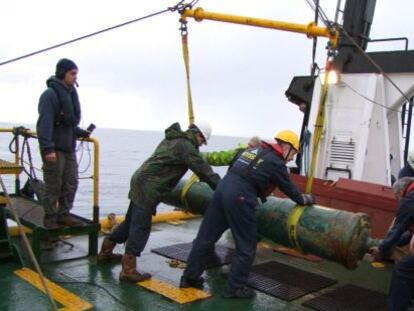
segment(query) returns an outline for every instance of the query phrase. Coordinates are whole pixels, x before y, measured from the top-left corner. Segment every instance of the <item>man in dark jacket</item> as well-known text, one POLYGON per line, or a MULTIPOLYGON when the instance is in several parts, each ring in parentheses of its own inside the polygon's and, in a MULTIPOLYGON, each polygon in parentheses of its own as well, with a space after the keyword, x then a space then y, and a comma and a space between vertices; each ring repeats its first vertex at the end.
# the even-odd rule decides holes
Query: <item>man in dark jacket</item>
POLYGON ((414 222, 414 177, 403 177, 395 182, 392 189, 399 199, 399 206, 397 210, 393 225, 392 226, 383 239, 378 247, 371 248, 371 252, 375 261, 383 261, 389 257, 391 251, 394 246, 401 246, 405 245, 410 241, 412 233, 409 229, 410 224, 414 222), (402 239, 403 235, 406 237, 402 239))
POLYGON ((201 287, 204 281, 201 275, 205 268, 207 255, 224 232, 230 227, 236 246, 236 254, 233 260, 227 283, 227 287, 223 294, 224 298, 248 298, 253 296, 254 292, 245 286, 255 256, 257 240, 257 232, 255 210, 258 204, 258 197, 264 200, 277 187, 299 205, 313 204, 314 200, 311 194, 300 194, 295 185, 291 183, 285 163, 289 162, 298 151, 299 147, 299 141, 297 135, 290 130, 280 132, 277 136, 277 144, 263 143, 260 148, 252 149, 246 149, 234 163, 216 189, 211 203, 204 215, 203 220, 189 256, 186 268, 181 279, 180 287, 201 287))
POLYGON ((192 170, 201 180, 209 184, 214 190, 221 177, 215 173, 199 153, 199 147, 209 139, 212 130, 208 123, 196 122, 187 131, 183 132, 179 124, 175 123, 165 130, 165 138, 158 146, 155 151, 141 166, 133 175, 131 179, 129 195, 130 203, 125 219, 103 242, 98 258, 98 262, 106 262, 119 258, 119 254, 112 253, 116 243, 126 243, 125 253, 122 257, 122 270, 119 277, 121 281, 136 282, 152 277, 147 273, 140 274, 136 268, 136 259, 144 249, 150 234, 151 228, 152 215, 156 213, 156 207, 160 203, 162 196, 170 192, 176 185, 188 169, 192 170))
POLYGON ((43 167, 43 174, 45 185, 45 193, 42 203, 45 209, 44 226, 50 229, 58 228, 60 225, 72 227, 82 225, 79 221, 70 216, 69 212, 72 208, 78 184, 78 168, 76 156, 76 138, 81 137, 89 137, 89 132, 78 128, 81 117, 81 110, 78 96, 76 90, 78 69, 75 63, 68 59, 62 59, 57 63, 55 76, 50 77, 46 83, 48 87, 40 97, 38 107, 39 117, 37 123, 37 130, 43 167))
MULTIPOLYGON (((409 253, 398 261, 394 268, 392 278, 390 284, 388 295, 387 304, 387 311, 398 311, 413 310, 414 302, 414 237, 412 234, 409 244, 409 253)), ((414 230, 414 222, 411 222, 408 229, 412 233, 414 230)))
POLYGON ((406 177, 414 177, 414 151, 412 150, 408 151, 407 162, 401 170, 399 171, 398 178, 399 179, 406 177))

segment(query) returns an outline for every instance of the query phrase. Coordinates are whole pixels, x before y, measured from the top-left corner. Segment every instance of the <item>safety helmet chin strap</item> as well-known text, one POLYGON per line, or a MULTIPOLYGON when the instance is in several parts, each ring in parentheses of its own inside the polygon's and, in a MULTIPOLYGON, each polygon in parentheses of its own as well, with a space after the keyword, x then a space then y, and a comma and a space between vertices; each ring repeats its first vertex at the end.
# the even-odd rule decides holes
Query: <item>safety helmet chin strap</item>
POLYGON ((292 146, 290 144, 286 144, 289 145, 289 151, 285 154, 287 155, 283 155, 283 160, 286 164, 287 162, 287 160, 291 151, 292 151, 292 146))
POLYGON ((291 152, 293 147, 289 144, 288 143, 284 143, 287 144, 289 147, 289 149, 285 157, 285 154, 283 157, 284 162, 287 163, 287 160, 291 152))

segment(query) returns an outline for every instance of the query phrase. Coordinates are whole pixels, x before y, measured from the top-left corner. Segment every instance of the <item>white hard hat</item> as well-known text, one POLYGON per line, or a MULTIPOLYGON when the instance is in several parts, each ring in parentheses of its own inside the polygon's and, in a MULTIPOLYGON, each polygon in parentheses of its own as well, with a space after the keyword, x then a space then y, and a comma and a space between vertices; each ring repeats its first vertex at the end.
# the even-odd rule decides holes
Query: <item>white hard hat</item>
POLYGON ((408 164, 410 165, 413 170, 414 168, 414 150, 410 150, 408 153, 407 160, 408 164))
POLYGON ((211 125, 208 122, 204 121, 195 121, 193 125, 197 127, 200 132, 203 136, 205 141, 205 144, 207 144, 207 139, 208 141, 211 135, 212 131, 211 125))

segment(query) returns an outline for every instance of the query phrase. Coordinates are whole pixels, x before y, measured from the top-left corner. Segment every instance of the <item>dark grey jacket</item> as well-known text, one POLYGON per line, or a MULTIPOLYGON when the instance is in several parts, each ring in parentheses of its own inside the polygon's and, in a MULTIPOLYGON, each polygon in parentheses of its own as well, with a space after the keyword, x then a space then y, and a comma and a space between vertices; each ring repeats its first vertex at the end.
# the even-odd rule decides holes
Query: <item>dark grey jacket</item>
POLYGON ((85 137, 88 133, 78 127, 81 116, 81 111, 78 96, 75 88, 68 89, 60 80, 53 76, 46 81, 48 87, 40 97, 38 107, 39 117, 37 123, 37 132, 41 151, 44 155, 55 151, 74 152, 76 145, 76 137, 85 137))
POLYGON ((305 203, 302 195, 294 184, 291 182, 286 165, 282 158, 283 156, 281 147, 277 144, 272 144, 262 143, 262 147, 251 149, 247 149, 235 160, 233 165, 229 170, 229 174, 235 174, 241 176, 246 182, 250 184, 256 193, 257 197, 261 198, 262 202, 266 201, 266 197, 272 193, 275 189, 277 187, 291 199, 300 205, 304 205, 305 203))

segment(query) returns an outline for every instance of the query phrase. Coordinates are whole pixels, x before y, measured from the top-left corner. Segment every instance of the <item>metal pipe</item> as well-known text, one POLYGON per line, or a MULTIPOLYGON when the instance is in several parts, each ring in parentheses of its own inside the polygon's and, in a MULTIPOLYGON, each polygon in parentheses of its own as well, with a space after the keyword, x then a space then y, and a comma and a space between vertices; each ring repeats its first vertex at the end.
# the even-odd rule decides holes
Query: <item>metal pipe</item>
MULTIPOLYGON (((297 242, 303 252, 313 254, 332 261, 338 262, 350 269, 355 269, 362 258, 375 241, 370 238, 370 222, 367 214, 348 212, 314 205, 306 207, 295 223, 297 242)), ((268 239, 285 246, 293 248, 290 229, 296 204, 288 199, 281 199, 269 196, 267 202, 261 205, 257 210, 258 233, 268 239)), ((188 207, 189 212, 203 214, 212 199, 213 192, 207 184, 199 182, 192 185, 186 194, 185 201, 181 199, 181 193, 186 181, 181 181, 173 191, 163 199, 163 203, 182 208, 188 207)))
POLYGON ((89 142, 92 142, 94 147, 94 157, 93 184, 93 221, 95 224, 99 223, 99 179, 100 175, 99 170, 100 165, 99 162, 99 142, 97 139, 89 137, 90 138, 83 139, 89 142))
MULTIPOLYGON (((152 224, 159 223, 183 220, 197 218, 201 216, 198 214, 193 214, 181 211, 169 211, 171 212, 158 213, 154 216, 152 216, 152 224)), ((106 231, 111 230, 114 225, 108 217, 102 217, 98 220, 101 226, 101 230, 106 231)), ((20 234, 18 226, 11 226, 13 227, 8 227, 8 231, 10 236, 17 236, 20 234)), ((122 215, 116 215, 114 220, 115 224, 121 223, 126 218, 122 215)), ((24 230, 26 234, 31 234, 32 230, 29 228, 23 226, 23 230, 24 230)))
MULTIPOLYGON (((193 213, 188 213, 181 211, 169 211, 171 212, 158 213, 154 216, 152 216, 152 224, 159 223, 189 219, 200 217, 199 215, 191 214, 193 213)), ((101 229, 105 230, 109 230, 112 229, 113 224, 111 224, 111 221, 107 218, 109 217, 103 217, 101 218, 100 219, 101 229)), ((118 224, 125 220, 125 216, 115 216, 115 222, 118 224)))
POLYGON ((250 17, 239 16, 205 11, 200 7, 195 9, 187 9, 182 14, 182 18, 191 17, 197 21, 201 21, 205 19, 244 25, 255 26, 265 28, 275 29, 305 34, 310 38, 321 36, 329 38, 329 39, 333 48, 337 46, 338 32, 324 27, 319 27, 313 22, 306 24, 301 24, 286 22, 250 17))

